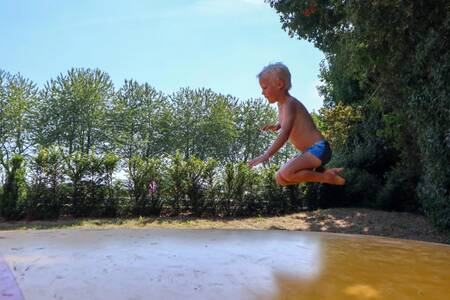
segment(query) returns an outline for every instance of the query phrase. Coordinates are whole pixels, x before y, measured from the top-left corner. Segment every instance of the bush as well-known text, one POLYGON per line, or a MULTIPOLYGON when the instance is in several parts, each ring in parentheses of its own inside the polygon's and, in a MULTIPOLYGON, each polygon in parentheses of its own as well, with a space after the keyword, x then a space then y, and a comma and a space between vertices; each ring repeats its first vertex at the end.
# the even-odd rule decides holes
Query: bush
POLYGON ((8 163, 7 175, 5 184, 3 186, 3 192, 0 199, 0 216, 6 219, 11 219, 13 220, 23 218, 25 211, 25 207, 27 195, 27 188, 25 180, 24 158, 20 155, 14 155, 8 163))
POLYGON ((62 152, 56 147, 42 148, 31 162, 32 179, 27 200, 26 209, 26 217, 28 220, 39 219, 57 219, 60 215, 61 206, 64 200, 61 190, 61 183, 63 182, 62 159, 63 161, 62 152))
POLYGON ((208 208, 212 208, 215 196, 215 184, 214 179, 217 165, 218 165, 217 161, 211 159, 206 161, 199 160, 194 155, 186 161, 187 185, 187 195, 188 201, 187 205, 189 210, 196 216, 201 216, 208 208))
POLYGON ((277 170, 279 169, 279 165, 271 165, 261 171, 262 181, 262 198, 264 205, 265 213, 277 215, 289 213, 301 208, 302 204, 300 199, 299 186, 297 185, 292 185, 283 187, 277 184, 275 180, 275 175, 277 170))
POLYGON ((342 201, 339 206, 364 206, 373 208, 377 206, 376 199, 378 191, 382 188, 382 183, 380 179, 376 176, 364 170, 356 169, 347 169, 345 172, 346 183, 343 187, 343 192, 345 195, 344 197, 340 198, 342 201))
POLYGON ((168 203, 170 207, 170 211, 174 214, 178 214, 185 210, 187 199, 186 201, 186 196, 188 187, 187 176, 186 162, 182 159, 181 154, 178 150, 175 155, 171 157, 169 166, 167 170, 167 191, 168 203))
POLYGON ((419 178, 416 171, 401 165, 395 168, 386 174, 386 181, 379 191, 376 197, 376 207, 387 210, 418 212, 420 208, 416 193, 416 189, 419 178))
POLYGON ((160 186, 162 182, 161 167, 161 160, 153 158, 143 158, 135 156, 130 159, 128 163, 129 173, 129 180, 128 187, 133 207, 132 210, 134 216, 142 216, 159 215, 163 206, 161 195, 161 188, 160 186))
POLYGON ((258 203, 258 195, 257 186, 259 182, 259 178, 257 173, 251 170, 243 163, 234 164, 228 163, 225 166, 221 180, 220 187, 219 206, 219 210, 222 214, 230 216, 245 215, 256 214, 260 213, 260 206, 258 203))

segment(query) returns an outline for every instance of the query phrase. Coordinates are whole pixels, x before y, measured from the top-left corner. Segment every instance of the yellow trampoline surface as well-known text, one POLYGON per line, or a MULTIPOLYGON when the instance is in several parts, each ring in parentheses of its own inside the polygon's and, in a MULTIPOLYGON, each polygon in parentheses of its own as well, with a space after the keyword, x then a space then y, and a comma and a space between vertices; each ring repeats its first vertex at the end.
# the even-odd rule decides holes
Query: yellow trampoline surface
POLYGON ((18 300, 81 299, 97 300, 114 299, 250 299, 390 299, 394 300, 409 299, 450 299, 450 245, 367 236, 284 231, 154 229, 111 229, 89 230, 66 229, 62 230, 22 231, 0 231, 0 299, 18 300))

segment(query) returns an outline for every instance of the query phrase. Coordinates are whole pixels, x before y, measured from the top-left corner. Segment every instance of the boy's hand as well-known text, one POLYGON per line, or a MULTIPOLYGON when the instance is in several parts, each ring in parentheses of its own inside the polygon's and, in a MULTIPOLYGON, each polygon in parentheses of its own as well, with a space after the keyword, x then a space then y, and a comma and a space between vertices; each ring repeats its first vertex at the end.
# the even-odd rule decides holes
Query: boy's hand
POLYGON ((273 125, 275 124, 268 124, 264 126, 260 129, 263 131, 274 131, 274 132, 279 130, 281 127, 281 125, 279 124, 273 125))
POLYGON ((257 165, 269 159, 268 158, 265 154, 262 155, 249 161, 248 164, 249 167, 252 168, 257 165))

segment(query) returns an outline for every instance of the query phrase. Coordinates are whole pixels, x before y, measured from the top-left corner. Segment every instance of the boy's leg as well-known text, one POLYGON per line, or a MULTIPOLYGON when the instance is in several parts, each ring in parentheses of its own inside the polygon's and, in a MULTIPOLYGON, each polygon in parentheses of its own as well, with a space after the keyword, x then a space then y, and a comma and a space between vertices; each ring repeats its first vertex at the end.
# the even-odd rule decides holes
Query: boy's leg
POLYGON ((341 168, 331 169, 322 172, 318 172, 313 170, 321 165, 321 160, 314 155, 308 152, 306 152, 301 155, 292 159, 283 166, 277 173, 276 177, 277 183, 283 185, 296 184, 302 182, 317 182, 340 185, 345 183, 346 180, 336 174, 343 170, 341 168))
POLYGON ((309 153, 303 153, 290 160, 284 165, 279 170, 276 175, 276 180, 278 184, 285 185, 295 184, 300 183, 293 180, 293 176, 297 170, 311 170, 321 165, 320 159, 309 153), (306 154, 310 154, 309 155, 305 157, 306 154))

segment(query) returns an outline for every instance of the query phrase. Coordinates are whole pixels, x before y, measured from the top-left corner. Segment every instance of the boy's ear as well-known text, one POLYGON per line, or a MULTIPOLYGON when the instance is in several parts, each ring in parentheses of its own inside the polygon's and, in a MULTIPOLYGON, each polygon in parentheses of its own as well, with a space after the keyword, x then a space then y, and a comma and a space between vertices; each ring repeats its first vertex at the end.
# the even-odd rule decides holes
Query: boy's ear
POLYGON ((283 89, 285 88, 285 84, 283 80, 278 79, 277 82, 277 84, 278 88, 283 89))

